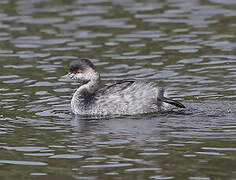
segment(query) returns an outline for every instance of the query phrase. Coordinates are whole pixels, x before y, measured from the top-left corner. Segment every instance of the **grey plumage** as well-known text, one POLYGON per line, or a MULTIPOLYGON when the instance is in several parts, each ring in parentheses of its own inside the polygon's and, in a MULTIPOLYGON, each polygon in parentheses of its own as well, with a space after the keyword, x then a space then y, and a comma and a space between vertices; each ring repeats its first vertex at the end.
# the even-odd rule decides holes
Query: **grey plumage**
POLYGON ((85 115, 129 115, 149 113, 154 113, 166 110, 169 105, 170 104, 180 108, 184 108, 185 106, 179 102, 165 97, 165 93, 164 89, 157 87, 155 83, 150 81, 140 80, 133 80, 133 79, 117 81, 116 83, 105 87, 99 90, 99 86, 100 78, 99 73, 96 72, 95 67, 88 59, 80 59, 71 63, 69 72, 67 76, 77 81, 81 85, 76 91, 73 96, 71 103, 72 112, 76 114, 85 115))

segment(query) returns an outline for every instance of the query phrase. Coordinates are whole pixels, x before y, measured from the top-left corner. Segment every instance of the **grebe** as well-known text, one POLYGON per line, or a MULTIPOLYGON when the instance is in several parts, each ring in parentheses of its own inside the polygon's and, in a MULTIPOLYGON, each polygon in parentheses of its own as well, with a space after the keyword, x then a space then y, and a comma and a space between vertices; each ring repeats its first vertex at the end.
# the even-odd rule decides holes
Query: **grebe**
POLYGON ((179 102, 175 100, 165 97, 165 92, 163 88, 157 87, 155 83, 150 81, 144 80, 136 80, 132 79, 124 80, 120 80, 113 84, 100 89, 99 87, 100 79, 100 74, 96 70, 94 64, 88 59, 80 59, 71 62, 70 65, 68 74, 65 76, 79 83, 80 87, 76 91, 73 96, 71 102, 71 109, 74 114, 85 115, 130 115, 150 113, 154 113, 164 111, 168 109, 169 105, 175 106, 179 108, 185 108, 185 106, 179 102))

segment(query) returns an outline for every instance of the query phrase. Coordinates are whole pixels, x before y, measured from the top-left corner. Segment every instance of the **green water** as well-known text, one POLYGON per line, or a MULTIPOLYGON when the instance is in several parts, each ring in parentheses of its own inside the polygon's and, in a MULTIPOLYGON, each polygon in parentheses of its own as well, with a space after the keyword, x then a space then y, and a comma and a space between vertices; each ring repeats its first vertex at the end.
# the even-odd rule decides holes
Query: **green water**
POLYGON ((235 40, 236 22, 236 3, 232 0, 169 0, 165 1, 105 0, 71 0, 67 1, 39 0, 20 0, 16 1, 2 0, 0 4, 0 178, 5 179, 146 179, 232 180, 236 178, 236 109, 236 80, 236 44, 235 40), (153 79, 168 88, 169 96, 184 103, 187 107, 184 113, 171 113, 130 117, 119 117, 99 119, 75 117, 70 111, 70 99, 77 86, 73 83, 60 81, 60 77, 66 74, 69 62, 78 58, 91 58, 100 73, 104 84, 124 78, 153 79))

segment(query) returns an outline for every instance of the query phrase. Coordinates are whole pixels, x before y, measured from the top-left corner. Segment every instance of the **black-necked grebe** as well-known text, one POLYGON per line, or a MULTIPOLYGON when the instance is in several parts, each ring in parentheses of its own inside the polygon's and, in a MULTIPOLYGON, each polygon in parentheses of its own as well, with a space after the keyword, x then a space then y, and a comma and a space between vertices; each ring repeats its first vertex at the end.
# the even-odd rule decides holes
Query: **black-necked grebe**
POLYGON ((71 103, 72 112, 76 114, 83 115, 129 115, 150 113, 154 113, 162 111, 168 109, 167 107, 171 104, 179 108, 185 108, 185 106, 179 102, 175 100, 170 99, 164 96, 164 92, 163 88, 157 87, 154 82, 143 80, 135 80, 131 79, 125 80, 120 80, 113 84, 100 89, 99 88, 100 76, 98 72, 96 72, 95 67, 91 61, 87 59, 80 59, 74 61, 70 63, 69 72, 66 76, 74 80, 80 84, 80 87, 76 91, 73 96, 71 103))

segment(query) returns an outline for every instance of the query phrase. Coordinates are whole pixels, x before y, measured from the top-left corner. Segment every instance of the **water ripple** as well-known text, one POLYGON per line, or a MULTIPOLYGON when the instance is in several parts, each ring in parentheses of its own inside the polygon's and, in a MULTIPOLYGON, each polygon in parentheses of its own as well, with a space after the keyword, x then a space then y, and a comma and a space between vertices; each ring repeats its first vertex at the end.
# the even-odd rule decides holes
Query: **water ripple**
POLYGON ((228 179, 230 173, 232 179, 236 179, 235 166, 224 166, 234 164, 236 128, 235 120, 236 114, 235 99, 236 58, 235 51, 235 17, 234 0, 212 0, 201 2, 192 0, 186 1, 181 0, 152 2, 132 0, 80 0, 76 1, 26 0, 11 1, 7 0, 1 0, 0 19, 0 109, 0 152, 1 177, 11 179, 20 175, 26 179, 38 176, 66 179, 76 178, 81 179, 161 179, 228 179), (67 73, 70 62, 79 58, 91 58, 97 69, 101 74, 101 85, 110 84, 115 80, 133 78, 153 80, 168 90, 168 96, 185 104, 187 108, 181 111, 174 109, 173 112, 130 117, 117 117, 97 119, 93 117, 78 117, 71 114, 70 103, 72 95, 79 84, 64 81, 60 77, 67 73), (14 171, 9 171, 10 165, 14 171))

